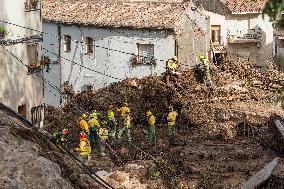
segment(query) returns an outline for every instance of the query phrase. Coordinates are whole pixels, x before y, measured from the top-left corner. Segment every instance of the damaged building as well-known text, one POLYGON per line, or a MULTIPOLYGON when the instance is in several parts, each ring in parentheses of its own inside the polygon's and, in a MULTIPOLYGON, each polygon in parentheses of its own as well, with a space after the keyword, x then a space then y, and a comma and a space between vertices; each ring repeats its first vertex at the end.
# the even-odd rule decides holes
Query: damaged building
MULTIPOLYGON (((43 4, 43 31, 47 34, 44 34, 43 47, 43 51, 52 61, 50 73, 45 73, 45 78, 51 81, 58 89, 62 88, 63 83, 67 81, 72 84, 77 92, 82 90, 102 87, 111 83, 127 78, 140 78, 150 75, 159 75, 165 72, 166 61, 176 54, 181 67, 188 68, 198 62, 197 56, 200 54, 206 54, 209 46, 209 41, 207 29, 209 26, 208 18, 204 15, 204 10, 197 7, 192 2, 147 2, 135 1, 131 2, 125 1, 94 1, 91 3, 84 1, 67 1, 66 2, 45 0, 43 4)), ((48 104, 56 105, 60 105, 60 99, 55 97, 51 92, 59 94, 54 88, 48 87, 45 91, 45 99, 48 104)))
POLYGON ((262 11, 266 4, 267 0, 248 1, 246 0, 233 1, 227 0, 214 0, 214 3, 210 0, 195 0, 194 3, 202 5, 210 17, 212 50, 211 53, 211 60, 216 61, 222 56, 226 56, 230 60, 236 61, 243 60, 248 61, 257 67, 263 68, 267 66, 267 64, 273 61, 273 46, 274 42, 273 33, 273 21, 266 15, 262 15, 262 11))

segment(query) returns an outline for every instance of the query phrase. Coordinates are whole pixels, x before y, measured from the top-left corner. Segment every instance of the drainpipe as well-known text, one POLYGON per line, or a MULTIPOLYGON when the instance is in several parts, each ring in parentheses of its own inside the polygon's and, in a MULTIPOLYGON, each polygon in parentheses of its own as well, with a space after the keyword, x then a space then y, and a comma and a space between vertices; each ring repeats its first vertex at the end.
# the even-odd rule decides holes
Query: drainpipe
MULTIPOLYGON (((59 64, 59 80, 60 80, 59 85, 59 89, 61 92, 62 86, 62 67, 61 63, 62 65, 61 60, 61 37, 62 39, 61 34, 61 25, 59 24, 57 25, 58 29, 58 35, 57 33, 58 39, 58 55, 57 60, 59 64)), ((61 93, 59 94, 60 98, 60 105, 62 102, 62 97, 61 93)))

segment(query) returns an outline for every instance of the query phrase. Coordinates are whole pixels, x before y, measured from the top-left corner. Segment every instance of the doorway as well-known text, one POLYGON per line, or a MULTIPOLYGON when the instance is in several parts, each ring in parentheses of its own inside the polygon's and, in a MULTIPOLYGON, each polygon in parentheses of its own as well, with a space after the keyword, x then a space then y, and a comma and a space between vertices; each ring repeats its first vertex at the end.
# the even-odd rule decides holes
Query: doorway
POLYGON ((18 113, 25 118, 26 118, 26 104, 19 106, 18 109, 18 113))

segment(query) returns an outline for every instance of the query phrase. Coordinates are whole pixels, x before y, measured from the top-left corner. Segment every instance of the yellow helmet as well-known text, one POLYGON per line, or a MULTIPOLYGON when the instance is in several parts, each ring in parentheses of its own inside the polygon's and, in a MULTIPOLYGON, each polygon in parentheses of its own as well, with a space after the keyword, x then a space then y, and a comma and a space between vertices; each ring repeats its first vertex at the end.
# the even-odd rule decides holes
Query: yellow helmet
POLYGON ((177 61, 177 56, 173 56, 172 59, 172 60, 177 61))
POLYGON ((153 112, 149 111, 145 114, 148 116, 152 115, 152 113, 153 112))
POLYGON ((82 116, 81 117, 85 119, 86 117, 87 119, 87 114, 82 114, 82 116))
POLYGON ((202 55, 199 55, 199 60, 207 59, 206 58, 206 57, 202 55))

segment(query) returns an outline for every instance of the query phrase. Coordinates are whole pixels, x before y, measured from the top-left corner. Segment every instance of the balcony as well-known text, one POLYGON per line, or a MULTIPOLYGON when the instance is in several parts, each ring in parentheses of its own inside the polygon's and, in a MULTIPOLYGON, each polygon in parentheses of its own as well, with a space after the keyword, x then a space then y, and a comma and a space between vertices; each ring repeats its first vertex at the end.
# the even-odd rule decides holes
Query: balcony
POLYGON ((261 36, 260 36, 256 34, 245 34, 241 35, 232 35, 228 36, 228 43, 236 43, 234 44, 243 43, 259 43, 261 40, 261 36))

